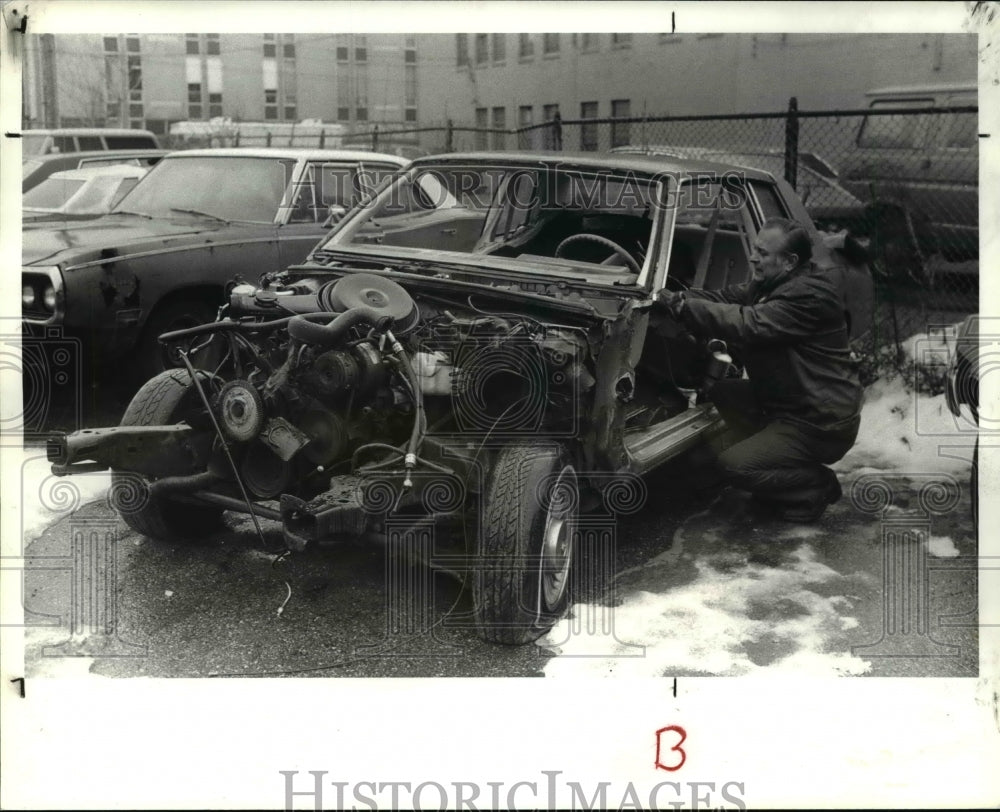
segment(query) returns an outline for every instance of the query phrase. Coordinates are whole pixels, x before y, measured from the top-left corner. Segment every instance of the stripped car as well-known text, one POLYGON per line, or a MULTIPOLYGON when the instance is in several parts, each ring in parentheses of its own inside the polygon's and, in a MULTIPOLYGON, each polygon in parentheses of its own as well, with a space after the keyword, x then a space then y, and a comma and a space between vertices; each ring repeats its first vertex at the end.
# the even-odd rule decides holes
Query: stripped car
POLYGON ((383 188, 370 205, 356 207, 304 263, 232 290, 224 319, 160 336, 163 343, 186 342, 185 369, 163 372, 137 392, 119 427, 83 431, 51 441, 48 454, 56 474, 112 468, 115 498, 125 521, 138 532, 161 539, 201 538, 218 529, 225 509, 279 520, 287 548, 299 551, 322 540, 379 530, 394 544, 420 547, 433 564, 449 563, 470 585, 475 629, 487 641, 519 645, 550 628, 566 607, 583 491, 599 492, 613 508, 610 492, 686 451, 722 428, 717 411, 701 392, 707 380, 726 371, 724 348, 700 344, 651 308, 662 288, 719 287, 748 278, 751 241, 769 216, 794 216, 815 234, 817 260, 839 268, 845 279, 845 309, 856 333, 864 329, 870 282, 866 267, 852 266, 826 248, 790 186, 766 173, 700 161, 644 156, 583 156, 497 153, 420 158, 383 188), (450 521, 461 529, 445 559, 429 529, 450 521), (211 351, 222 360, 210 369, 196 368, 197 356, 211 351))

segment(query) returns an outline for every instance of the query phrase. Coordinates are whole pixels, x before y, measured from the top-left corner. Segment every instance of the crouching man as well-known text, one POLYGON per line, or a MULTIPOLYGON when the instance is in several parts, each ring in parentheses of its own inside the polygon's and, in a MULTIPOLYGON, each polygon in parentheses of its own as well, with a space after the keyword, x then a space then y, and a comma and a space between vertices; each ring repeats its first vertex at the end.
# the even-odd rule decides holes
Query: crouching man
POLYGON ((796 221, 772 218, 760 230, 751 259, 753 274, 748 282, 719 290, 691 290, 681 293, 662 291, 656 303, 698 337, 725 339, 740 356, 750 379, 720 379, 707 393, 738 441, 718 455, 725 479, 732 485, 751 492, 756 506, 790 521, 813 522, 841 495, 841 486, 828 465, 842 458, 854 444, 859 428, 863 391, 849 351, 849 334, 839 273, 820 268, 813 261, 810 234, 796 221))

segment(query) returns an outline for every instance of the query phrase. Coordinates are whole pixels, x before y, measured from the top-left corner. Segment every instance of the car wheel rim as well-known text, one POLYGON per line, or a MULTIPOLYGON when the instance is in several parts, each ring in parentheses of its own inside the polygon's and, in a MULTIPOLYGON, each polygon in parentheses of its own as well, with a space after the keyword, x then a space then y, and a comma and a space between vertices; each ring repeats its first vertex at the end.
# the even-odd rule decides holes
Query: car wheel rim
POLYGON ((566 465, 559 474, 549 496, 541 552, 541 595, 544 606, 547 610, 555 610, 566 591, 572 557, 572 546, 576 528, 577 488, 575 472, 572 466, 566 465))

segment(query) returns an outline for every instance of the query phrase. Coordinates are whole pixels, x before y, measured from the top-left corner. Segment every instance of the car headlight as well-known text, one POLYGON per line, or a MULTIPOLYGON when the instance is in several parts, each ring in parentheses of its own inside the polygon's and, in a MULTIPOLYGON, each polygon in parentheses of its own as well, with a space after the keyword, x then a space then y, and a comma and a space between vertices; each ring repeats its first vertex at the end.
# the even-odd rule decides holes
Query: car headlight
POLYGON ((58 267, 22 266, 22 316, 26 321, 39 324, 54 324, 62 321, 64 308, 62 276, 58 267))

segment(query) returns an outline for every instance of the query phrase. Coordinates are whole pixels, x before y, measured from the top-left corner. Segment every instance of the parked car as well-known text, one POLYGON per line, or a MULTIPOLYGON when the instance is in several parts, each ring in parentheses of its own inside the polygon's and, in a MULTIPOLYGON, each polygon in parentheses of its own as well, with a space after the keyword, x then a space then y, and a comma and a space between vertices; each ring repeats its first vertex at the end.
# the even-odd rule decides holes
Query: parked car
MULTIPOLYGON (((957 331, 955 347, 949 359, 947 374, 946 400, 950 410, 956 418, 963 418, 962 406, 968 407, 973 421, 978 428, 979 422, 980 350, 981 348, 979 315, 970 315, 962 323, 957 331)), ((978 530, 978 458, 979 438, 977 433, 975 448, 970 473, 970 491, 972 515, 974 525, 978 530)))
POLYGON ((160 145, 155 135, 149 130, 113 128, 63 128, 61 129, 32 129, 24 130, 21 135, 22 151, 22 160, 37 156, 99 150, 159 149, 160 145))
MULTIPOLYGON (((631 155, 488 153, 420 158, 383 188, 372 203, 355 207, 303 263, 232 290, 224 319, 159 337, 166 344, 200 342, 183 369, 164 372, 142 386, 118 426, 63 436, 50 443, 49 458, 57 475, 111 467, 117 503, 126 522, 141 534, 172 541, 202 538, 218 529, 223 510, 251 511, 281 521, 287 548, 300 551, 319 541, 379 528, 411 552, 462 571, 470 586, 475 626, 487 641, 519 645, 544 633, 565 609, 576 534, 600 531, 577 524, 582 490, 600 492, 611 516, 641 506, 639 478, 722 428, 718 412, 699 392, 718 357, 653 311, 654 296, 662 288, 717 287, 746 280, 751 272, 749 247, 765 218, 779 214, 799 219, 814 235, 816 260, 842 269, 847 313, 863 307, 870 290, 869 274, 830 253, 791 187, 768 173, 700 161, 631 155), (211 352, 221 344, 224 361, 209 372, 196 369, 199 352, 211 352), (434 535, 432 521, 455 521, 459 533, 434 535)), ((871 316, 853 312, 853 330, 862 331, 871 316)))
MULTIPOLYGON (((823 158, 812 152, 799 152, 798 156, 795 188, 803 204, 820 230, 840 230, 845 228, 853 233, 860 230, 859 222, 864 216, 864 204, 839 184, 836 170, 823 158)), ((774 177, 785 177, 785 157, 783 149, 746 146, 720 147, 709 147, 674 145, 619 146, 611 151, 617 153, 633 153, 704 159, 737 166, 751 167, 768 172, 774 177)))
MULTIPOLYGON (((856 147, 844 162, 841 174, 842 185, 865 202, 872 237, 887 267, 923 278, 929 275, 928 260, 933 256, 948 263, 944 270, 969 274, 978 273, 978 129, 976 112, 938 114, 930 112, 925 114, 891 115, 869 115, 863 120, 856 137, 856 147)), ((883 88, 867 92, 871 111, 977 106, 976 84, 948 84, 883 88)))
POLYGON ((64 171, 55 173, 22 196, 22 226, 37 226, 55 221, 63 221, 89 219, 108 213, 135 185, 147 173, 149 168, 125 164, 112 164, 64 171))
POLYGON ((113 151, 86 152, 48 155, 22 160, 22 194, 35 187, 56 172, 89 167, 121 164, 149 168, 156 164, 169 151, 163 150, 117 150, 113 151))
POLYGON ((179 151, 163 158, 109 214, 92 220, 23 232, 22 254, 24 297, 21 315, 29 327, 40 331, 58 325, 66 336, 81 339, 86 357, 106 365, 126 355, 144 377, 178 362, 176 356, 165 352, 155 338, 162 332, 212 321, 225 299, 225 284, 237 274, 248 280, 302 260, 340 212, 385 175, 406 164, 405 159, 373 153, 279 149, 228 149, 179 151))

